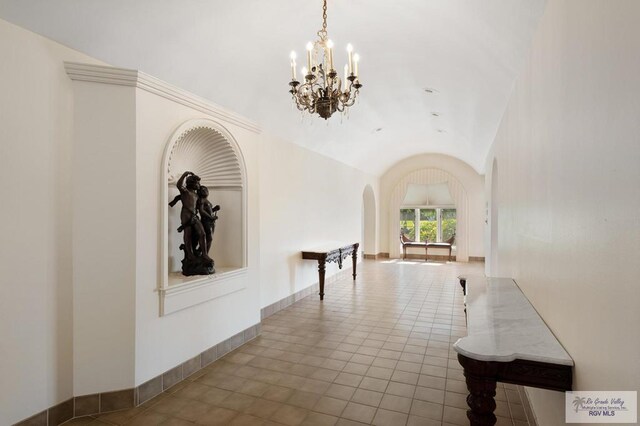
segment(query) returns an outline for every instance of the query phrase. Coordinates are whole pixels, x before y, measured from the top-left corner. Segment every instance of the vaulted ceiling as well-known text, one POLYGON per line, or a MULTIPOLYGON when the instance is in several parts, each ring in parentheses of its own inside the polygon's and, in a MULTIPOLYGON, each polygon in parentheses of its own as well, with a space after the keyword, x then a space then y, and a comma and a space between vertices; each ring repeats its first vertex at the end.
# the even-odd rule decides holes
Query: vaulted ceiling
POLYGON ((396 162, 411 155, 430 152, 448 154, 466 162, 483 173, 485 156, 491 144, 544 7, 544 0, 328 0, 328 32, 335 45, 335 61, 339 70, 346 59, 345 45, 350 41, 361 56, 360 72, 363 85, 360 100, 345 118, 337 114, 326 122, 318 117, 304 118, 293 106, 287 89, 290 77, 289 52, 295 49, 301 57, 307 42, 313 40, 321 24, 322 0, 0 0, 0 17, 116 66, 139 69, 240 113, 259 123, 267 133, 301 145, 367 172, 379 175, 396 162))

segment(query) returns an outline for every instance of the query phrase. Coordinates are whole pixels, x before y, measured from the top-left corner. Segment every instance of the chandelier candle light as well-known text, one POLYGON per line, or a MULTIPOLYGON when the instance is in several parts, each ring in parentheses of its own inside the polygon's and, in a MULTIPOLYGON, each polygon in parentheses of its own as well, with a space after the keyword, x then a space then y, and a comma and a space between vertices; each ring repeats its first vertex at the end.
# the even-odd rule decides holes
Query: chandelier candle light
POLYGON ((291 73, 290 92, 297 107, 301 111, 306 111, 312 114, 316 113, 326 120, 336 111, 343 112, 354 104, 362 85, 359 78, 359 55, 354 53, 351 44, 347 44, 348 62, 344 67, 344 78, 340 78, 334 67, 333 53, 334 45, 332 41, 328 39, 327 28, 327 0, 323 0, 323 22, 322 29, 317 32, 319 39, 313 43, 309 42, 306 47, 307 53, 306 66, 301 69, 304 82, 300 83, 297 79, 296 62, 297 57, 295 52, 291 52, 291 73))

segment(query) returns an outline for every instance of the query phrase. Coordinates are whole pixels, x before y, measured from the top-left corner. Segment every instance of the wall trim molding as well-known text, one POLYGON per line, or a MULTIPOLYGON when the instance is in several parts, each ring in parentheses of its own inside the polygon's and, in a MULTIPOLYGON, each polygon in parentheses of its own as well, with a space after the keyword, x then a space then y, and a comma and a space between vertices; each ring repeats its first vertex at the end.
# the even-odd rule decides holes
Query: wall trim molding
POLYGON ((177 87, 138 70, 73 62, 65 62, 64 66, 67 73, 72 80, 132 87, 140 89, 194 109, 238 126, 255 133, 260 133, 261 129, 258 124, 242 116, 183 89, 177 87))
POLYGON ((133 408, 140 405, 192 376, 210 364, 253 339, 261 334, 261 322, 252 326, 209 348, 192 358, 134 388, 88 395, 76 396, 43 411, 13 425, 15 426, 57 426, 75 418, 133 408))

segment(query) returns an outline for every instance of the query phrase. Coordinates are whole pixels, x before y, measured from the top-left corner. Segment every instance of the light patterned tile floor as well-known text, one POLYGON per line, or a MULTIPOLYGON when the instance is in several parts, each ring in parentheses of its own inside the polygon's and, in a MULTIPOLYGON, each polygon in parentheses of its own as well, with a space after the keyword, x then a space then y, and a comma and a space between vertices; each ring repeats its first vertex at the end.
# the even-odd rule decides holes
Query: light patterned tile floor
MULTIPOLYGON (((260 336, 217 361, 159 396, 132 410, 73 420, 66 424, 165 425, 353 425, 370 424, 382 426, 423 425, 467 425, 465 397, 467 393, 461 368, 451 345, 466 332, 461 290, 456 278, 460 274, 482 274, 484 265, 477 263, 444 263, 416 261, 367 261, 360 264, 355 285, 348 273, 327 287, 323 303, 316 295, 308 297, 266 319, 260 336)), ((514 386, 497 384, 497 425, 528 426, 517 390, 514 386)))

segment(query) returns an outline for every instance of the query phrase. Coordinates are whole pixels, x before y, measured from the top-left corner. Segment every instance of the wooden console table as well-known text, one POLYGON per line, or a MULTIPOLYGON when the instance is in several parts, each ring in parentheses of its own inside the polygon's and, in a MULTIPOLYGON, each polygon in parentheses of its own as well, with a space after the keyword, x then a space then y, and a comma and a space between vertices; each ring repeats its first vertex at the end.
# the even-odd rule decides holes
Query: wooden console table
POLYGON ((345 244, 337 243, 335 244, 329 244, 321 247, 306 251, 302 251, 302 259, 317 260, 318 264, 319 278, 319 290, 320 300, 323 300, 324 294, 324 287, 326 263, 336 262, 341 270, 343 260, 350 256, 352 257, 353 270, 352 274, 355 281, 356 275, 357 254, 359 243, 345 244))
POLYGON ((454 345, 460 363, 463 367, 469 394, 466 401, 471 409, 466 412, 472 426, 491 426, 496 423, 495 408, 496 381, 559 391, 572 391, 572 374, 573 360, 559 343, 513 280, 509 278, 460 277, 460 282, 465 293, 468 336, 459 339, 454 345))

